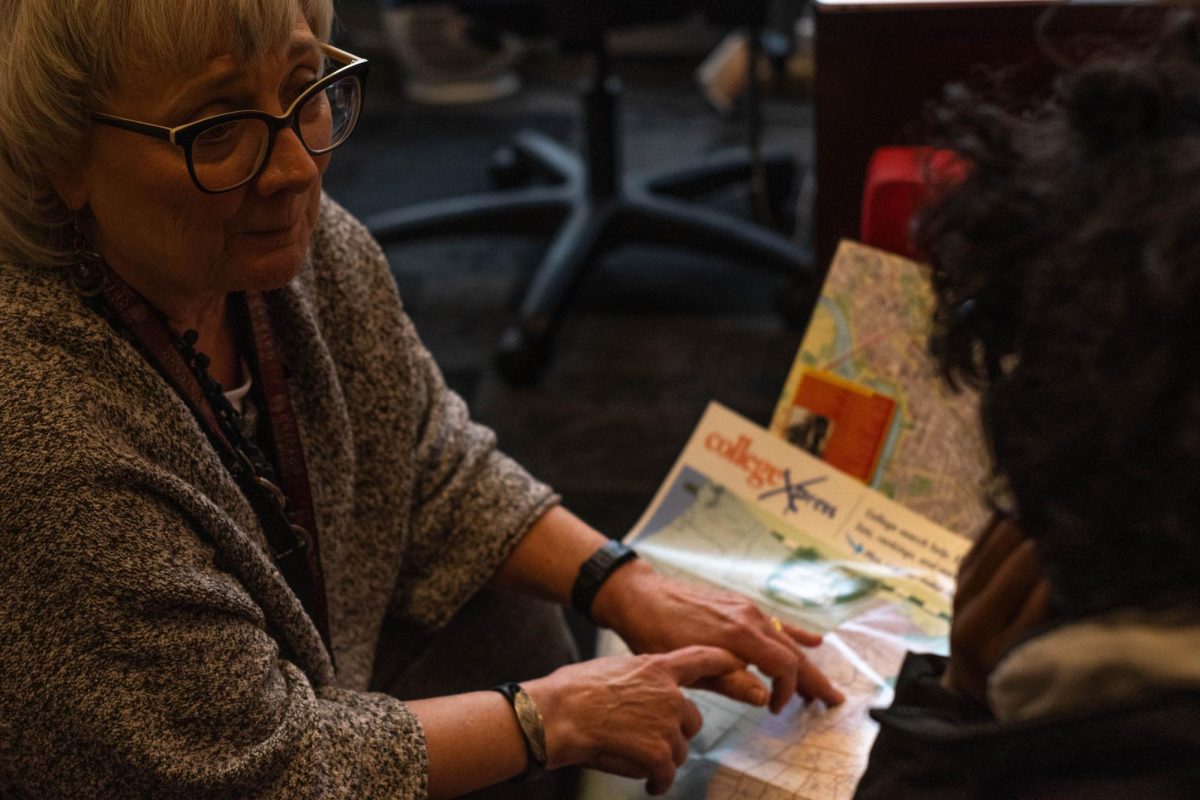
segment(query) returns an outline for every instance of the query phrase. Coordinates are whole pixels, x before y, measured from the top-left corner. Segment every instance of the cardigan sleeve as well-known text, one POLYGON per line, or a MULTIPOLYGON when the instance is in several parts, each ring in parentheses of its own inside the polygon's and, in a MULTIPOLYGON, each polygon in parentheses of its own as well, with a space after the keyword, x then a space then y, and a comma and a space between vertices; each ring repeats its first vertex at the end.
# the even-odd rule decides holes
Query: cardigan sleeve
POLYGON ((494 432, 470 420, 465 402, 445 386, 438 368, 407 325, 406 334, 413 337, 414 362, 421 373, 418 436, 412 451, 418 471, 411 499, 412 538, 392 607, 394 614, 431 626, 441 625, 487 581, 536 520, 559 498, 498 449, 494 432))
POLYGON ((312 798, 420 798, 426 795, 427 767, 423 731, 403 703, 384 695, 314 686, 280 651, 257 605, 192 529, 177 507, 144 486, 91 485, 84 491, 59 478, 43 509, 25 492, 22 506, 4 515, 4 558, 0 560, 0 637, 5 651, 0 666, 0 785, 18 787, 17 796, 69 798, 312 798))
POLYGON ((325 338, 331 347, 349 412, 357 417, 354 427, 359 449, 369 453, 373 466, 395 460, 371 487, 360 487, 359 496, 366 499, 379 484, 395 485, 397 493, 387 501, 406 541, 390 612, 424 626, 440 627, 487 581, 540 515, 559 501, 559 497, 500 450, 494 432, 471 419, 466 403, 446 385, 443 375, 404 310, 385 255, 363 226, 327 196, 322 207, 323 219, 314 246, 313 297, 325 338))

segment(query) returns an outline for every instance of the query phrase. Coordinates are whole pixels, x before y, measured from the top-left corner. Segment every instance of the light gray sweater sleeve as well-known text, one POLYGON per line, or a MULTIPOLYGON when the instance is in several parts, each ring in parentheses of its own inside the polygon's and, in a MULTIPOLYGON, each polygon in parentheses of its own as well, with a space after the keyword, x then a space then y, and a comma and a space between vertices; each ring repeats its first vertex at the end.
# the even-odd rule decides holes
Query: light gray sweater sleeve
POLYGON ((0 786, 21 787, 19 797, 74 798, 312 798, 423 798, 427 771, 421 726, 401 702, 387 696, 325 687, 315 690, 300 669, 282 657, 259 608, 235 579, 214 565, 213 552, 198 541, 177 508, 127 479, 83 487, 60 479, 55 488, 75 491, 45 499, 55 513, 6 513, 5 554, 0 563, 0 637, 5 651, 0 664, 0 786))
POLYGON ((0 796, 7 798, 420 798, 426 795, 427 756, 420 724, 399 699, 364 691, 386 611, 429 626, 442 624, 481 587, 557 496, 498 451, 493 433, 469 420, 465 404, 446 385, 403 310, 383 255, 359 223, 326 199, 309 266, 298 281, 268 299, 307 459, 321 539, 337 673, 311 623, 263 551, 258 521, 186 406, 130 343, 76 297, 61 274, 35 267, 0 264, 0 596, 0 796))
MULTIPOLYGON (((445 623, 492 575, 538 517, 560 500, 556 494, 498 449, 495 433, 471 419, 465 401, 446 386, 441 372, 404 311, 383 252, 361 224, 327 197, 314 253, 325 268, 311 277, 316 283, 309 288, 339 370, 339 382, 360 441, 379 439, 369 458, 370 465, 413 477, 403 485, 403 495, 383 499, 397 519, 405 520, 406 553, 390 612, 432 628, 445 623), (396 398, 379 387, 384 381, 400 386, 396 398)), ((373 487, 360 485, 357 495, 369 498, 373 487)))
MULTIPOLYGON (((440 626, 482 586, 540 515, 559 499, 498 449, 494 432, 472 421, 463 399, 446 387, 434 361, 423 347, 419 347, 414 363, 423 376, 420 433, 414 452, 418 478, 411 498, 413 538, 392 610, 412 620, 440 626)), ((405 333, 415 337, 409 324, 405 333)))

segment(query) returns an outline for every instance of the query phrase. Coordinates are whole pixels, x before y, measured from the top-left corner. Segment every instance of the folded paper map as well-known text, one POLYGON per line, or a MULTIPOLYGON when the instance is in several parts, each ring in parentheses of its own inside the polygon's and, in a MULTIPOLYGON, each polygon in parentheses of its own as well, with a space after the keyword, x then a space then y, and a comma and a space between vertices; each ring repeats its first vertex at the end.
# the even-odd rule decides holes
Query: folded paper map
MULTIPOLYGON (((848 695, 845 704, 833 709, 795 699, 778 716, 704 692, 690 692, 706 722, 669 797, 720 800, 747 797, 850 799, 876 731, 867 710, 890 702, 893 684, 905 650, 945 652, 955 575, 968 541, 896 503, 862 483, 716 403, 710 405, 650 506, 626 539, 662 573, 736 591, 754 599, 772 615, 825 634, 825 642, 810 657, 848 695)), ((589 774, 589 797, 642 797, 640 784, 589 774)), ((609 634, 598 648, 607 655, 620 652, 620 642, 609 634)))
POLYGON ((945 386, 926 350, 934 299, 925 269, 905 258, 843 240, 827 275, 820 297, 772 419, 769 429, 899 502, 960 534, 973 537, 990 515, 980 491, 988 473, 988 461, 978 422, 978 397, 971 392, 954 393, 945 386))
MULTIPOLYGON (((794 700, 777 716, 702 691, 689 692, 706 720, 668 796, 681 799, 798 798, 809 800, 849 800, 877 730, 867 711, 890 703, 895 679, 906 650, 946 653, 954 579, 959 561, 991 512, 982 498, 989 465, 978 422, 978 397, 946 389, 927 352, 933 297, 925 269, 905 259, 851 242, 841 243, 768 431, 712 403, 648 509, 626 539, 661 572, 742 593, 776 616, 825 634, 824 645, 810 652, 811 659, 848 695, 844 705, 831 709, 794 700)), ((584 800, 646 798, 640 783, 588 771, 584 781, 584 800)), ((601 655, 625 651, 618 638, 606 631, 597 645, 601 655)))

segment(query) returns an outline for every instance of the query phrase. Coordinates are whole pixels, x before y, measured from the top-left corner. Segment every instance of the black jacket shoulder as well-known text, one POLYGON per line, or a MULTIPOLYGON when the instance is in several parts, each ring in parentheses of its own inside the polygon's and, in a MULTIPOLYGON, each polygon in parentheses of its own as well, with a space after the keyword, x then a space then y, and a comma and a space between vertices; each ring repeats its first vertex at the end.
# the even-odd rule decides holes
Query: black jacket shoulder
POLYGON ((902 667, 892 707, 871 713, 881 726, 854 800, 980 800, 993 798, 1007 800, 1169 800, 1200 797, 1200 690, 1170 691, 1133 703, 1027 722, 1001 723, 977 706, 964 702, 939 686, 945 659, 923 654, 910 654, 902 667))

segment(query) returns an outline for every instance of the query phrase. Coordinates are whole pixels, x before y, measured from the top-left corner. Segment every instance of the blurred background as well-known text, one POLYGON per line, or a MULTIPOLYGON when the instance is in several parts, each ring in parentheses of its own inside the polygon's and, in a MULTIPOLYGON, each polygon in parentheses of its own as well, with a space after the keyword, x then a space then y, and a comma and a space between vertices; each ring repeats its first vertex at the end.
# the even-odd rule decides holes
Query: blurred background
MULTIPOLYGON (((709 400, 718 400, 762 425, 767 423, 800 339, 802 320, 779 311, 791 288, 788 279, 752 265, 660 246, 617 247, 585 277, 563 320, 549 361, 534 382, 516 386, 498 373, 494 358, 497 341, 549 240, 548 236, 454 235, 386 247, 402 299, 451 386, 465 398, 474 416, 497 431, 502 448, 563 494, 567 506, 609 536, 620 537, 638 519, 709 400)), ((363 117, 352 139, 335 154, 324 184, 328 193, 361 218, 394 207, 488 190, 491 154, 520 128, 534 128, 575 148, 580 142, 578 94, 592 67, 586 55, 563 52, 554 40, 481 27, 446 6, 383 8, 373 0, 338 0, 337 44, 372 61, 363 117)), ((625 28, 609 36, 612 66, 625 87, 619 118, 626 171, 668 166, 747 142, 745 42, 735 29, 692 15, 667 23, 625 28)), ((813 115, 807 91, 811 67, 802 5, 786 0, 771 8, 769 48, 776 57, 761 64, 763 138, 765 148, 792 154, 802 169, 778 220, 791 238, 803 244, 807 236, 813 115)), ((709 198, 712 206, 749 219, 753 205, 745 183, 709 198)))

